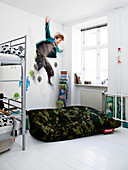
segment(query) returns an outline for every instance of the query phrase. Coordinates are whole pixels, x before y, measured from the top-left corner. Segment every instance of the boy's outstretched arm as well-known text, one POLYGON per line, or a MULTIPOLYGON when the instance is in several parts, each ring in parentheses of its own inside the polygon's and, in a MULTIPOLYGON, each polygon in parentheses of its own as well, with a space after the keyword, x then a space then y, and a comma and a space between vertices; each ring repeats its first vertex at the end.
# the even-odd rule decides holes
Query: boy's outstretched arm
POLYGON ((49 23, 51 19, 47 16, 45 19, 45 33, 46 39, 48 39, 54 41, 54 37, 53 39, 50 34, 49 23))

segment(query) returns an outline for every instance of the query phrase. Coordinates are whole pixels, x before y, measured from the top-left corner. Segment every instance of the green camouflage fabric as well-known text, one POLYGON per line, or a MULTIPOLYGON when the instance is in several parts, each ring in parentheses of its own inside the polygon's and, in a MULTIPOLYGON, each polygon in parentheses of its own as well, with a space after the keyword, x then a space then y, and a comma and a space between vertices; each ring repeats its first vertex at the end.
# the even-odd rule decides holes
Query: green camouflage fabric
POLYGON ((105 114, 92 108, 84 106, 68 106, 70 107, 66 107, 58 109, 47 109, 33 110, 26 112, 29 116, 30 120, 30 134, 37 139, 46 142, 60 141, 64 140, 77 138, 91 135, 103 133, 104 129, 116 128, 122 125, 121 124, 121 123, 111 118, 105 114))

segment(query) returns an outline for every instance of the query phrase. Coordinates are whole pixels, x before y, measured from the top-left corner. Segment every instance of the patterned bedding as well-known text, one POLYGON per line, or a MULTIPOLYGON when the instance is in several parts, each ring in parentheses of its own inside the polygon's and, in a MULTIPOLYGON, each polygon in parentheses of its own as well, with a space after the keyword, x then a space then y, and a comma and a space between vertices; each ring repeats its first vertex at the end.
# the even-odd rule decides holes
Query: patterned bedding
POLYGON ((13 118, 11 117, 9 117, 4 114, 0 112, 0 127, 6 126, 10 126, 13 125, 13 118))
MULTIPOLYGON (((1 46, 0 44, 0 53, 7 54, 11 54, 16 55, 20 57, 23 57, 24 56, 20 50, 15 48, 9 47, 9 45, 5 45, 1 46)), ((21 46, 20 47, 21 49, 21 46)))
POLYGON ((120 127, 121 123, 120 122, 113 119, 101 112, 89 107, 83 106, 68 106, 70 107, 66 107, 58 109, 49 109, 31 110, 26 113, 29 115, 30 121, 30 134, 34 137, 42 141, 46 142, 59 141, 81 137, 97 134, 100 134, 104 132, 104 129, 116 128, 120 127))
POLYGON ((20 119, 19 121, 20 117, 18 120, 13 118, 13 117, 8 116, 3 113, 0 112, 0 141, 9 137, 12 136, 12 135, 16 137, 16 136, 21 134, 21 129, 22 125, 20 119))

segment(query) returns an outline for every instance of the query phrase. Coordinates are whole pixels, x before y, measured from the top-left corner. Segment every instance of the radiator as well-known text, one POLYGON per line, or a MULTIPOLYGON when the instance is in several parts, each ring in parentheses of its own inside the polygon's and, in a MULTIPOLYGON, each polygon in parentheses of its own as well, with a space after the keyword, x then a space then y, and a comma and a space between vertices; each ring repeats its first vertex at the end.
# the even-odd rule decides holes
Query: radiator
POLYGON ((81 105, 92 107, 96 109, 97 110, 101 111, 105 111, 105 106, 104 95, 104 91, 98 90, 82 90, 81 93, 81 105))

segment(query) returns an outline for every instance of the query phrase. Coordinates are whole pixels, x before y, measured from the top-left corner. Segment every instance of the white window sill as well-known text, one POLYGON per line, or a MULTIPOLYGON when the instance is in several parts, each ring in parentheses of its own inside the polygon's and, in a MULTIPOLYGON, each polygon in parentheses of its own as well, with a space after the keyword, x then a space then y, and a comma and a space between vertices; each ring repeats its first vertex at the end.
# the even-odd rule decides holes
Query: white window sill
POLYGON ((90 87, 100 87, 103 88, 101 87, 106 88, 109 86, 105 85, 102 85, 98 84, 100 85, 96 84, 75 84, 75 86, 90 87))

